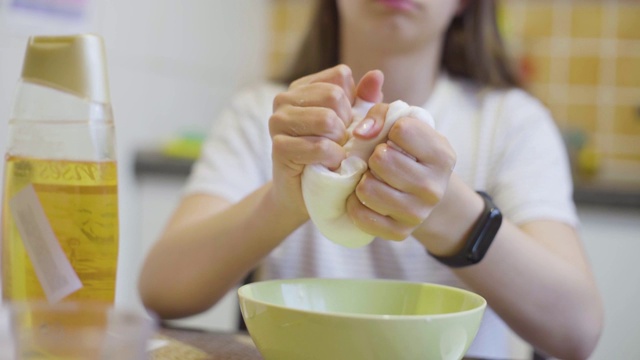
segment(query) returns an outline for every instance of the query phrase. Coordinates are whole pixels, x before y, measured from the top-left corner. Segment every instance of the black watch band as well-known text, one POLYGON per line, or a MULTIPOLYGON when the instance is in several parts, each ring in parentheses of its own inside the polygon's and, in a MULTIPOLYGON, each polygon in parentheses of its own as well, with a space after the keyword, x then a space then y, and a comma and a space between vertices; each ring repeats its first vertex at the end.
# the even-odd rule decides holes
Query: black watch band
POLYGON ((445 265, 458 268, 476 264, 480 262, 486 254, 502 223, 502 215, 499 209, 495 205, 489 195, 481 191, 476 191, 484 199, 484 210, 474 225, 461 251, 456 254, 448 256, 438 256, 428 253, 434 258, 445 265))

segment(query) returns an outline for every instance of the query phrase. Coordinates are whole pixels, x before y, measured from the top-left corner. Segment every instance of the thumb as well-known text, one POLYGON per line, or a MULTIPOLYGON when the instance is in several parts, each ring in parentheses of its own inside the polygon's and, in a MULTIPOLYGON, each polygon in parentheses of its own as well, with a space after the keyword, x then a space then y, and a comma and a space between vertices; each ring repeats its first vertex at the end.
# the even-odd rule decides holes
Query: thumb
POLYGON ((379 70, 373 70, 368 72, 362 77, 357 85, 356 90, 356 97, 371 103, 380 103, 383 99, 382 87, 384 80, 384 74, 379 70))
MULTIPOLYGON (((363 140, 369 140, 376 139, 375 144, 379 143, 386 134, 384 128, 386 114, 389 108, 389 104, 379 103, 372 107, 364 118, 354 129, 352 133, 355 138, 363 140)), ((369 157, 368 156, 361 158, 365 159, 369 157)))

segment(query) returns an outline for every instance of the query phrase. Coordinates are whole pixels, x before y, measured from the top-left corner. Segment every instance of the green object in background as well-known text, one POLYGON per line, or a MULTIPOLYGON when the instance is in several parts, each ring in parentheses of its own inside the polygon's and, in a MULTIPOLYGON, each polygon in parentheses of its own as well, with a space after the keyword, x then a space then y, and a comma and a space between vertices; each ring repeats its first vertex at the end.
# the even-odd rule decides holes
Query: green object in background
POLYGON ((167 141, 162 147, 162 154, 169 157, 192 159, 198 158, 205 138, 205 134, 194 132, 187 132, 174 139, 167 141))
POLYGON ((243 317, 253 341, 266 360, 330 359, 335 360, 408 359, 462 359, 477 333, 486 307, 486 300, 475 293, 457 288, 433 284, 390 280, 315 279, 301 279, 271 280, 244 285, 238 289, 239 302, 243 317))
POLYGON ((599 170, 601 163, 601 156, 593 146, 586 146, 581 149, 578 153, 577 159, 577 163, 578 169, 581 175, 586 175, 591 176, 597 174, 599 170))
POLYGON ((589 177, 597 174, 601 168, 602 157, 585 131, 573 128, 575 129, 565 129, 563 132, 563 138, 568 150, 572 166, 572 168, 577 175, 589 177))

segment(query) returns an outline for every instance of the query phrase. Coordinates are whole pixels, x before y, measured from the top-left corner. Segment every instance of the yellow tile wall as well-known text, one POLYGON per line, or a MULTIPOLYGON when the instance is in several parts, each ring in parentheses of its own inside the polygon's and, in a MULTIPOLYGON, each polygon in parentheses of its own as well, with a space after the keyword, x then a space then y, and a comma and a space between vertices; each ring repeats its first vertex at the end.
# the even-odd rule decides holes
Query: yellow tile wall
MULTIPOLYGON (((637 87, 640 83, 640 56, 636 57, 620 57, 616 59, 616 85, 623 87, 637 87)), ((640 27, 640 18, 638 18, 639 24, 638 26, 640 27)), ((640 39, 637 41, 640 42, 640 39)))
POLYGON ((619 3, 617 7, 617 37, 621 39, 640 40, 640 27, 639 23, 640 15, 640 5, 635 1, 615 1, 619 3))
MULTIPOLYGON (((559 126, 565 132, 578 132, 585 136, 587 149, 595 152, 599 160, 597 177, 604 179, 640 179, 640 1, 631 0, 500 0, 501 25, 508 44, 518 62, 525 71, 528 89, 548 106, 559 126)), ((290 63, 306 29, 316 0, 272 0, 272 47, 270 61, 271 76, 279 76, 290 63)))
POLYGON ((572 9, 571 15, 571 36, 579 38, 582 37, 599 37, 601 32, 603 21, 603 16, 600 4, 588 3, 572 9))
MULTIPOLYGON (((500 1, 504 36, 518 63, 527 65, 522 67, 528 89, 549 107, 560 128, 566 133, 580 133, 586 140, 585 147, 595 152, 599 170, 592 176, 598 180, 625 181, 640 181, 640 1, 626 0, 504 0, 500 1)), ((578 167, 577 176, 581 175, 578 167)))

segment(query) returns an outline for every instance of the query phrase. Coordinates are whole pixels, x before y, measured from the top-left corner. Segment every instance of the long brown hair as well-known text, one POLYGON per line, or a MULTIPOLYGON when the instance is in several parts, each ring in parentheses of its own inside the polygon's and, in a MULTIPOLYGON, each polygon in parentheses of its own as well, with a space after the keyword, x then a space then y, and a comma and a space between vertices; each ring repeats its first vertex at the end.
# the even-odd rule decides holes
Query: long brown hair
MULTIPOLYGON (((519 87, 521 83, 511 65, 502 39, 498 30, 496 18, 496 0, 471 0, 462 12, 453 19, 446 32, 441 61, 441 67, 453 76, 469 79, 479 84, 500 88, 511 87, 519 87)), ((283 82, 288 83, 303 76, 320 71, 338 64, 340 60, 339 48, 340 26, 336 0, 318 0, 316 13, 310 26, 309 31, 290 69, 282 79, 283 82)))

